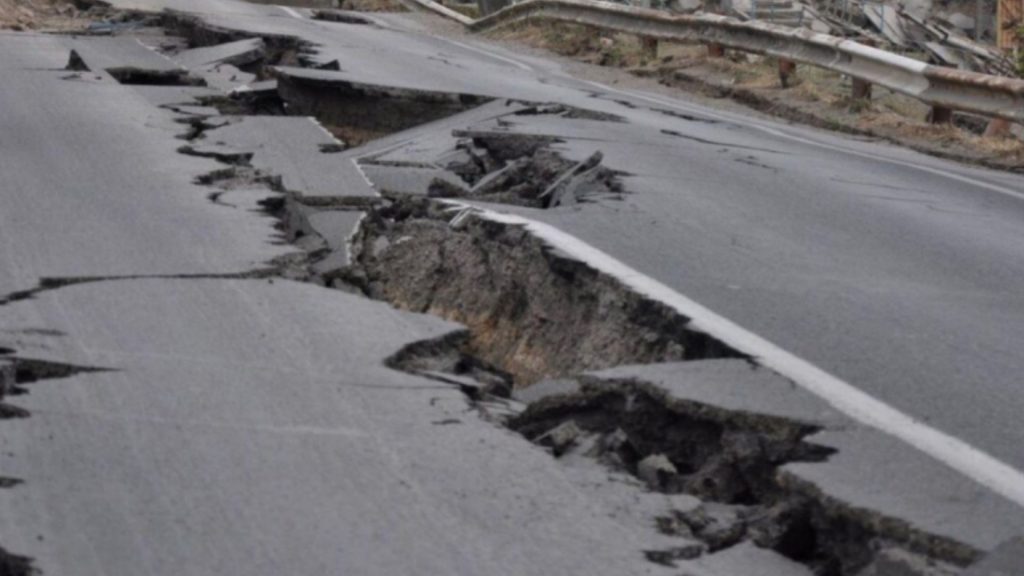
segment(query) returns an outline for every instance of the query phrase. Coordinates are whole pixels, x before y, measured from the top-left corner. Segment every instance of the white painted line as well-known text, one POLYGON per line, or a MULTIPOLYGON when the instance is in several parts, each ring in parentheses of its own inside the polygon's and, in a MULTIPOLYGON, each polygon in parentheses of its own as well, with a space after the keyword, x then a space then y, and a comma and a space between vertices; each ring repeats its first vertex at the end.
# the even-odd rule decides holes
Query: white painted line
POLYGON ((296 10, 290 7, 284 6, 277 6, 277 7, 293 18, 298 19, 303 19, 302 14, 296 10))
POLYGON ((322 131, 326 135, 336 144, 344 147, 348 145, 339 139, 332 133, 315 117, 310 116, 306 118, 322 131))
POLYGON ((345 240, 346 261, 351 265, 353 261, 352 259, 353 255, 352 249, 356 238, 360 232, 364 221, 367 216, 367 212, 364 211, 358 219, 352 231, 345 240))
POLYGON ((374 192, 379 198, 380 193, 373 182, 367 177, 358 160, 358 158, 351 158, 350 160, 353 165, 358 172, 362 177, 367 184, 374 192))
POLYGON ((819 397, 850 418, 896 437, 1024 508, 1024 473, 957 438, 931 427, 875 398, 690 299, 664 284, 633 269, 621 261, 550 225, 522 217, 472 207, 458 201, 447 201, 457 210, 466 210, 492 221, 521 226, 541 240, 599 271, 615 278, 637 293, 663 303, 689 318, 694 329, 711 335, 819 397))

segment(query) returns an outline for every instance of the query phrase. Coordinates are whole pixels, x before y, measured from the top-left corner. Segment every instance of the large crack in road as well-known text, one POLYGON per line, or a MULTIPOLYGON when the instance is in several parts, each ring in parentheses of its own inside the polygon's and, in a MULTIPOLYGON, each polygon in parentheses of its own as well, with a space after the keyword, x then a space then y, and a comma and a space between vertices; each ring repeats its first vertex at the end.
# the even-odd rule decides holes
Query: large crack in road
MULTIPOLYGON (((600 150, 575 159, 554 138, 458 129, 448 134, 454 142, 443 165, 394 162, 383 157, 388 149, 337 160, 384 169, 418 169, 430 174, 415 180, 419 195, 378 185, 379 197, 313 198, 255 159, 259 152, 234 143, 221 132, 238 120, 273 115, 312 116, 340 141, 318 144, 324 156, 335 156, 418 126, 479 109, 493 98, 352 85, 295 72, 287 66, 315 66, 303 57, 316 49, 291 37, 260 37, 267 50, 238 69, 273 86, 207 99, 203 102, 231 115, 226 123, 202 115, 186 117, 181 154, 212 159, 226 166, 198 178, 196 183, 213 189, 208 198, 228 208, 223 195, 240 192, 261 196, 264 213, 278 219, 282 239, 301 249, 251 273, 161 275, 52 279, 0 299, 2 306, 75 284, 136 279, 261 279, 279 277, 310 282, 380 300, 400 309, 432 315, 464 325, 465 330, 410 344, 386 361, 390 367, 450 384, 463 392, 482 417, 518 433, 570 467, 582 459, 633 479, 630 491, 695 496, 690 506, 665 510, 654 519, 658 531, 679 543, 640 551, 650 562, 673 568, 747 544, 777 553, 819 576, 864 576, 895 562, 917 576, 957 574, 981 556, 979 549, 876 511, 856 509, 783 469, 792 463, 825 463, 836 450, 811 438, 823 429, 819 424, 677 398, 644 379, 607 378, 593 372, 613 367, 673 362, 737 362, 758 371, 757 361, 691 326, 691 320, 548 245, 519 226, 494 221, 465 202, 478 201, 548 209, 588 202, 615 202, 629 192, 623 172, 604 166, 600 150), (331 225, 313 221, 327 213, 359 218, 353 234, 339 242, 331 225)), ((3 397, 21 392, 24 383, 95 369, 0 355, 3 397)), ((182 36, 189 47, 212 47, 251 39, 251 35, 207 25, 198 16, 166 15, 161 22, 168 32, 182 36)), ((123 84, 196 86, 198 76, 133 68, 106 70, 123 84)), ((612 123, 616 118, 560 105, 510 101, 511 115, 538 115, 612 123)), ((28 559, 0 554, 0 573, 30 574, 28 559)), ((72 52, 69 69, 88 70, 79 54, 72 52)), ((3 403, 3 417, 22 416, 18 408, 3 403)))
MULTIPOLYGON (((642 297, 578 261, 563 256, 521 228, 475 216, 472 210, 440 199, 475 199, 546 208, 624 193, 616 172, 602 167, 600 151, 581 161, 569 161, 553 150, 551 138, 455 130, 456 153, 445 167, 468 187, 434 177, 421 197, 382 189, 385 198, 368 209, 355 236, 349 239, 350 265, 318 274, 311 264, 328 252, 322 243, 306 244, 305 256, 292 261, 292 277, 361 293, 407 310, 435 315, 467 326, 467 331, 410 346, 388 361, 392 367, 458 386, 488 419, 519 432, 560 458, 576 453, 641 480, 636 489, 697 496, 703 502, 690 509, 670 511, 656 519, 659 531, 680 539, 679 546, 642 551, 650 561, 669 566, 749 542, 801 563, 820 576, 853 576, 895 556, 914 566, 930 566, 928 574, 951 573, 977 559, 978 551, 952 540, 923 532, 895 518, 850 508, 779 470, 788 463, 824 461, 833 450, 803 440, 818 430, 814 425, 762 415, 738 413, 695 402, 673 400, 648 383, 586 377, 582 373, 625 364, 722 359, 748 360, 725 344, 688 327, 689 320, 661 304, 642 297), (575 391, 550 395, 523 408, 513 398, 516 390, 553 379, 574 382, 575 391)), ((349 85, 280 79, 278 97, 290 114, 311 115, 353 146, 473 108, 474 99, 390 90, 358 90, 349 85)), ((262 184, 284 196, 267 203, 289 241, 302 240, 307 219, 317 210, 302 201, 302 190, 288 190, 271 174, 250 169, 251 152, 206 152, 185 146, 181 153, 209 156, 232 166, 201 179, 200 183, 224 190, 262 184)), ((607 120, 563 107, 528 104, 524 113, 607 120)), ((217 129, 193 120, 192 143, 217 138, 217 129)), ((373 154, 364 160, 367 165, 390 166, 373 154)), ((192 28, 192 41, 204 35, 192 28)))

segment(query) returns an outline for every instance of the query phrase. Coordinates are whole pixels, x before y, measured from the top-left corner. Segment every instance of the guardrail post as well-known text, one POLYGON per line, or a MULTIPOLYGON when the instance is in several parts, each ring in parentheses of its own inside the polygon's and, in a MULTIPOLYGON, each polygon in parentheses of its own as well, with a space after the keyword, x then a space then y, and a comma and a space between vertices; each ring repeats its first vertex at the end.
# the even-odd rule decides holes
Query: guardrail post
POLYGON ((856 101, 859 100, 870 100, 872 97, 872 85, 870 82, 854 77, 852 80, 852 99, 856 101))
POLYGON ((649 60, 656 60, 658 55, 658 39, 653 37, 642 36, 640 37, 642 54, 643 58, 649 60))
POLYGON ((933 106, 929 114, 928 121, 932 124, 952 124, 953 110, 949 108, 941 106, 933 106))
POLYGON ((784 89, 790 86, 790 78, 796 73, 796 64, 794 61, 783 58, 778 58, 778 71, 781 84, 784 89))
POLYGON ((708 56, 712 58, 720 58, 725 56, 725 50, 724 46, 718 43, 713 42, 708 44, 707 48, 708 50, 708 56))
MULTIPOLYGON (((872 96, 872 84, 865 80, 853 76, 852 81, 852 101, 871 100, 872 96)), ((876 42, 869 38, 864 38, 862 39, 858 39, 858 42, 864 45, 874 47, 876 42)))
POLYGON ((984 138, 1003 138, 1010 135, 1011 124, 1009 120, 1001 118, 992 118, 989 122, 983 135, 984 138))

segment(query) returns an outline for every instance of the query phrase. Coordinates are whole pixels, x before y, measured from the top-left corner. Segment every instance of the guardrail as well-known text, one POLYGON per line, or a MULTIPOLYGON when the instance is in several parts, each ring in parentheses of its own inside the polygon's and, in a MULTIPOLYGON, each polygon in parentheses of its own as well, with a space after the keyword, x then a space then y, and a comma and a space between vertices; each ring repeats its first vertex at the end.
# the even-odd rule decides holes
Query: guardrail
POLYGON ((530 19, 545 19, 586 25, 636 35, 650 39, 706 43, 742 51, 769 55, 846 74, 864 83, 876 84, 930 104, 937 110, 963 110, 1019 122, 1024 121, 1024 80, 965 71, 929 64, 845 39, 804 29, 782 27, 755 21, 749 22, 714 14, 675 14, 592 0, 528 0, 508 6, 488 16, 474 20, 430 0, 410 0, 417 4, 457 21, 473 31, 483 31, 530 19))

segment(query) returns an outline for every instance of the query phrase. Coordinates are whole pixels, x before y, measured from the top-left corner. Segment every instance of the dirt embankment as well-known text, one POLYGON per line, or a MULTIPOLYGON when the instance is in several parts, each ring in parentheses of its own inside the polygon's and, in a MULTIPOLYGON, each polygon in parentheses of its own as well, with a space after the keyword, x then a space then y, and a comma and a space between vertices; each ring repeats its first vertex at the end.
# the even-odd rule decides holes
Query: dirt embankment
POLYGON ((84 27, 92 20, 86 13, 89 9, 90 2, 74 2, 70 0, 0 0, 0 30, 14 30, 18 31, 42 29, 51 30, 64 30, 84 27))

